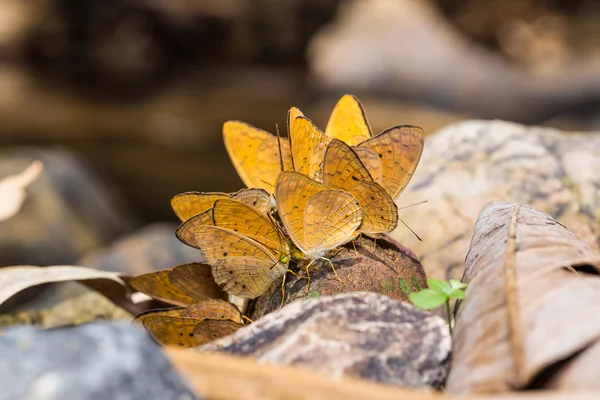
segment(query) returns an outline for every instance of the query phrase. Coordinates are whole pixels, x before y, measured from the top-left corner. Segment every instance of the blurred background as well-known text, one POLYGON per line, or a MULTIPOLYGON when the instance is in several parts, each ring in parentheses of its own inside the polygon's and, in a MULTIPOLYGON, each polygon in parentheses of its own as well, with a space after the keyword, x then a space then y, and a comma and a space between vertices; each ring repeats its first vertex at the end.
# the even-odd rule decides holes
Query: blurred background
POLYGON ((362 100, 375 133, 399 123, 423 126, 428 134, 450 123, 469 118, 500 119, 572 130, 600 130, 600 2, 593 0, 47 0, 0 0, 0 175, 5 176, 23 169, 32 160, 41 159, 46 165, 44 177, 34 185, 21 214, 4 224, 0 237, 0 265, 76 263, 135 272, 169 267, 194 255, 179 248, 173 233, 176 219, 169 206, 170 197, 182 191, 235 191, 242 187, 222 145, 221 128, 224 121, 235 118, 272 132, 285 125, 286 111, 295 105, 323 129, 331 110, 340 94, 353 93, 362 100), (104 246, 133 233, 132 237, 103 251, 104 246), (166 225, 146 225, 158 221, 171 221, 166 225), (166 257, 161 248, 175 248, 166 257))

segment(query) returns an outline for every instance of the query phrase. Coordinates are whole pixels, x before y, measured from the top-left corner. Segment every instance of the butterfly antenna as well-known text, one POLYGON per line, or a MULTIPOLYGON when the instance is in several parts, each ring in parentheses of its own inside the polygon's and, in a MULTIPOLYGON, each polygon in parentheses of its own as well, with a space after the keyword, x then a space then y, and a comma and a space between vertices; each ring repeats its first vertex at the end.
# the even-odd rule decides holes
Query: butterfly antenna
POLYGON ((422 239, 418 236, 416 232, 411 229, 403 220, 399 218, 399 220, 412 234, 420 241, 422 241, 422 239))
POLYGON ((280 165, 281 171, 283 171, 285 170, 284 165, 282 152, 281 141, 281 137, 279 131, 278 124, 276 124, 276 132, 278 144, 279 151, 280 165))
POLYGON ((406 206, 400 207, 397 209, 399 210, 407 208, 418 205, 423 204, 428 202, 428 200, 425 200, 423 201, 411 204, 406 206))
POLYGON ((261 183, 262 181, 263 183, 272 187, 275 187, 275 185, 273 185, 273 184, 261 179, 261 183))

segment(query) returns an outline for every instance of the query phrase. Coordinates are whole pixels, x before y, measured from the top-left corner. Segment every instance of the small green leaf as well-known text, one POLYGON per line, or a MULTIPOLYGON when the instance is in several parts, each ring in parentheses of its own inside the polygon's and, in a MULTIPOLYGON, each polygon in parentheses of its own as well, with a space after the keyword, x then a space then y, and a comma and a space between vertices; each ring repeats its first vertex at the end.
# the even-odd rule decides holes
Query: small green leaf
POLYGON ((399 278, 399 286, 403 293, 408 294, 410 294, 412 291, 411 285, 409 283, 407 279, 403 278, 399 278))
POLYGON ((385 292, 386 291, 391 291, 395 288, 394 287, 393 281, 392 281, 388 279, 382 279, 381 281, 381 285, 385 292))
POLYGON ((461 300, 465 298, 465 292, 459 289, 454 289, 449 296, 449 298, 452 298, 461 300))
POLYGON ((311 290, 308 294, 307 296, 313 298, 318 297, 322 294, 317 290, 311 290))
POLYGON ((468 285, 469 284, 453 279, 450 280, 450 285, 452 289, 463 289, 467 287, 468 285))
POLYGON ((421 285, 419 281, 415 275, 412 275, 411 280, 411 281, 414 291, 418 291, 421 290, 421 285))
POLYGON ((449 283, 442 280, 437 279, 433 278, 427 278, 427 281, 429 288, 441 294, 446 294, 446 298, 452 291, 452 287, 449 283))
POLYGON ((409 294, 409 298, 414 305, 419 308, 424 309, 429 309, 436 308, 442 305, 446 302, 448 298, 447 296, 432 289, 424 289, 420 291, 409 294))

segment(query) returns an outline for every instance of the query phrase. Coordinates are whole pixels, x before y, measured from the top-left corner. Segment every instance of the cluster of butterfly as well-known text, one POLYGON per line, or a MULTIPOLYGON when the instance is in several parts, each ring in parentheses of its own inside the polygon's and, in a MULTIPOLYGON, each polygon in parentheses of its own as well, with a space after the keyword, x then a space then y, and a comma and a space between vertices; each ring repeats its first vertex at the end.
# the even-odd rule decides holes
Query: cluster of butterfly
POLYGON ((242 316, 234 305, 217 299, 226 293, 245 299, 256 298, 287 273, 290 260, 308 259, 306 273, 314 260, 325 259, 326 253, 357 238, 360 233, 376 237, 397 228, 398 211, 395 201, 410 180, 421 156, 424 138, 423 129, 413 126, 396 126, 373 137, 361 103, 353 96, 345 95, 336 104, 324 133, 294 107, 288 113, 288 141, 239 121, 225 122, 223 130, 225 146, 239 175, 249 188, 231 194, 188 192, 177 195, 171 201, 173 209, 182 222, 175 235, 184 243, 201 250, 209 267, 198 264, 193 268, 204 271, 189 272, 190 264, 134 278, 131 283, 133 287, 157 299, 180 305, 177 309, 147 312, 135 318, 161 343, 196 346, 206 340, 225 335, 242 325, 242 316), (173 300, 173 292, 182 298, 173 300), (160 285, 155 285, 160 273, 160 285))

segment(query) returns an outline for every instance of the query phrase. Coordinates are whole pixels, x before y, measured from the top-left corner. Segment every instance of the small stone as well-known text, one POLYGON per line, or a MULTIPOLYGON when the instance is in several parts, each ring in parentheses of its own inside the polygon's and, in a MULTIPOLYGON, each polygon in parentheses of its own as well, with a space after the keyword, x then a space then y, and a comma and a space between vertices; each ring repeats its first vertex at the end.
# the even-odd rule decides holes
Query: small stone
POLYGON ((129 322, 112 323, 93 323, 72 327, 40 331, 30 327, 7 328, 0 337, 0 400, 34 398, 38 400, 63 399, 193 399, 197 398, 173 368, 160 349, 143 330, 129 322))
POLYGON ((255 357, 264 362, 287 365, 300 365, 334 377, 353 376, 404 387, 438 389, 444 384, 448 372, 451 347, 451 341, 445 321, 439 317, 420 310, 405 302, 399 302, 380 294, 364 292, 355 292, 295 301, 280 310, 273 312, 230 336, 201 347, 199 351, 222 351, 238 355, 255 357))

